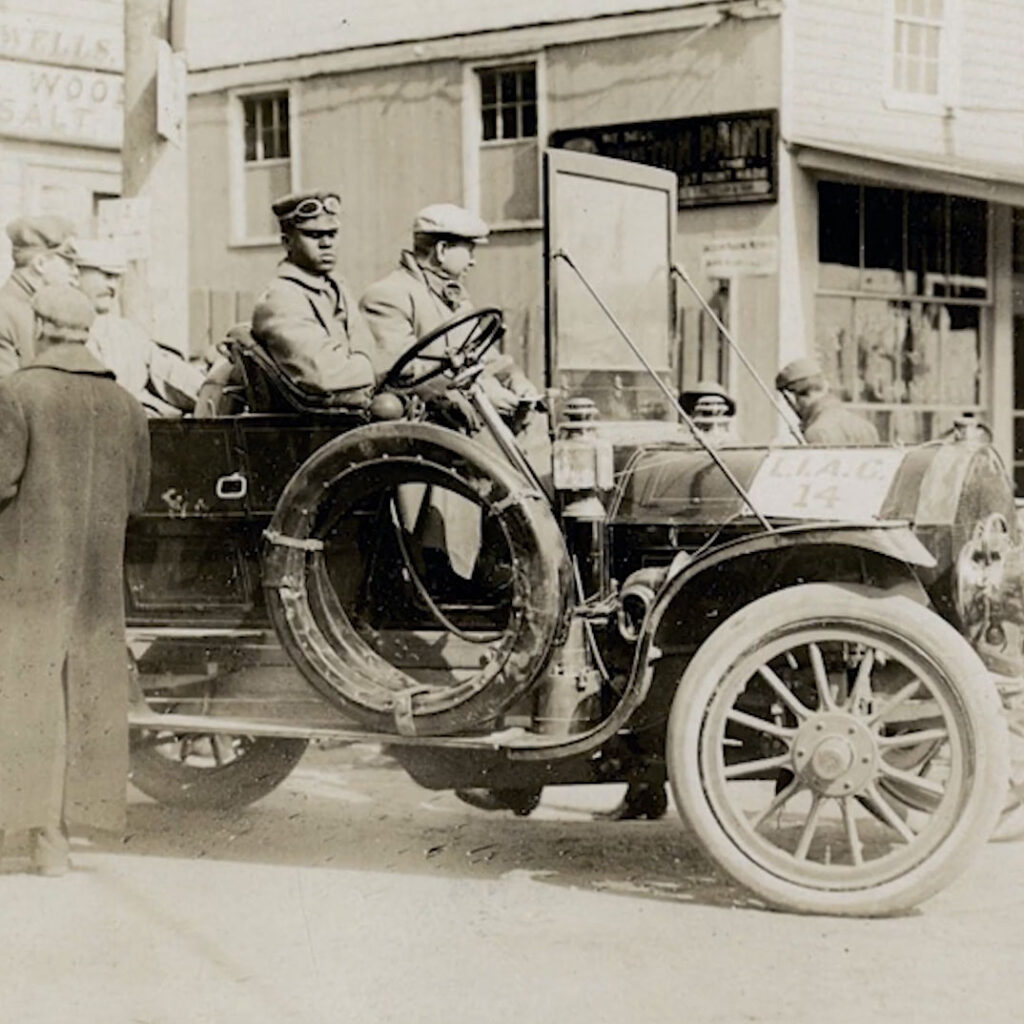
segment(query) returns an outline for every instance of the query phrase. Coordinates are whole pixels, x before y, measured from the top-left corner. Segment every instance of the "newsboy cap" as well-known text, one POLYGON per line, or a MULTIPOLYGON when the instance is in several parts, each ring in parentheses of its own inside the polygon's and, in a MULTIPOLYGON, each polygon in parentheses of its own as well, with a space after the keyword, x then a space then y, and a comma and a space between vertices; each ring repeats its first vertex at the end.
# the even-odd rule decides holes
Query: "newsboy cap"
POLYGON ((413 223, 413 235, 422 234, 442 236, 471 240, 477 243, 485 243, 490 230, 487 224, 481 218, 467 210, 453 204, 442 203, 429 205, 418 212, 413 223))
POLYGON ((77 261, 78 266, 82 268, 95 268, 110 274, 120 275, 126 272, 127 262, 123 245, 115 239, 78 239, 76 243, 77 261))
POLYGON ((319 217, 327 217, 336 226, 336 215, 340 212, 341 200, 337 192, 326 190, 315 190, 293 193, 280 197, 272 203, 272 211, 282 225, 306 223, 319 217))
POLYGON ((71 285, 48 285, 38 290, 33 298, 33 307, 37 321, 41 324, 43 337, 56 341, 83 342, 87 340, 95 315, 91 300, 79 289, 71 285))
POLYGON ((692 415, 699 401, 703 398, 717 398, 725 403, 727 415, 734 415, 736 407, 735 402, 722 385, 715 381, 699 381, 694 386, 683 391, 680 397, 682 408, 688 415, 692 415))
POLYGON ((6 229, 15 257, 50 251, 70 259, 75 258, 75 248, 73 238, 75 231, 74 225, 64 217, 56 215, 22 216, 7 224, 6 229))
POLYGON ((801 381, 816 377, 823 377, 823 371, 819 362, 812 358, 798 358, 788 363, 778 372, 775 382, 776 389, 780 391, 788 390, 801 381))

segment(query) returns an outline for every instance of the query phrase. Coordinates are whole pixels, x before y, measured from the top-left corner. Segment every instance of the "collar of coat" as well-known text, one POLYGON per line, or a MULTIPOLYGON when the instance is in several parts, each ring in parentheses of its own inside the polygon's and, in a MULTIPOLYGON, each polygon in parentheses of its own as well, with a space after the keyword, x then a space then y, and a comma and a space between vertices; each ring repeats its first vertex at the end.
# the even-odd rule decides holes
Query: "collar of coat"
POLYGON ((83 343, 58 342, 48 346, 36 355, 29 364, 22 368, 22 372, 36 368, 54 369, 66 372, 92 375, 115 379, 115 374, 96 359, 83 343))
POLYGON ((310 290, 322 292, 338 297, 342 291, 342 281, 332 274, 317 274, 300 267, 285 258, 278 266, 277 276, 296 283, 310 290))
POLYGON ((457 310, 464 302, 468 301, 468 294, 461 282, 443 275, 432 268, 418 262, 413 251, 403 250, 400 260, 400 266, 419 280, 451 311, 457 310))

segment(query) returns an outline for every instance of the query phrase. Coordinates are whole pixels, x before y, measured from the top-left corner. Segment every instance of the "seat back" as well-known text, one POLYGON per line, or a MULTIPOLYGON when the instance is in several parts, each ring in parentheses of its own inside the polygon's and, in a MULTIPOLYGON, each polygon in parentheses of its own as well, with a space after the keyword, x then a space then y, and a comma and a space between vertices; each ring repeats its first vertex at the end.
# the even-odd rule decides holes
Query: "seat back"
POLYGON ((249 411, 256 413, 284 413, 295 412, 340 415, 363 418, 365 405, 355 405, 345 400, 347 396, 312 392, 295 383, 282 369, 261 344, 254 339, 248 322, 234 326, 228 333, 225 345, 243 386, 249 411))

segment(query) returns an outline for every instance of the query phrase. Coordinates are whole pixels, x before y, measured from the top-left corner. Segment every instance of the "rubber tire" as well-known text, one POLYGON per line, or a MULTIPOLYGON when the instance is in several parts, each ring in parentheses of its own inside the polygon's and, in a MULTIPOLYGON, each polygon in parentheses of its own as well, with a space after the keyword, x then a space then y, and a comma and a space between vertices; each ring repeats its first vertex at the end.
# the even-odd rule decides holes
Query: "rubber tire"
POLYGON ((305 678, 335 706, 379 733, 397 733, 399 701, 403 693, 410 694, 406 729, 420 736, 449 735, 488 728, 533 685, 547 663, 564 618, 570 585, 569 560, 560 526, 547 500, 505 460, 474 440, 433 424, 398 421, 363 426, 330 440, 299 467, 280 496, 267 536, 289 537, 289 543, 264 545, 263 582, 268 613, 283 648, 305 678), (474 483, 476 494, 506 531, 514 562, 511 603, 515 621, 476 675, 451 688, 425 688, 376 653, 356 631, 330 589, 319 553, 302 549, 322 513, 354 498, 361 473, 372 482, 379 468, 423 463, 474 483))
POLYGON ((887 916, 907 911, 942 889, 963 870, 992 833, 1005 800, 1008 765, 1007 737, 998 696, 982 663, 965 639, 936 613, 906 597, 864 587, 806 584, 777 592, 751 602, 720 625, 701 646, 683 673, 670 713, 667 735, 669 777, 680 813, 709 859, 729 876, 774 907, 794 912, 850 916, 887 916), (729 666, 761 646, 765 638, 776 631, 831 619, 861 621, 911 643, 938 669, 938 658, 953 696, 959 698, 963 715, 960 725, 974 748, 974 772, 969 792, 954 824, 932 855, 903 874, 868 888, 844 890, 798 885, 752 860, 719 822, 702 785, 700 741, 705 711, 729 666))
MULTIPOLYGON (((166 806, 191 810, 231 809, 244 807, 267 795, 284 781, 299 762, 308 745, 305 739, 273 737, 250 738, 251 745, 240 758, 225 765, 212 768, 201 768, 172 761, 151 748, 133 741, 130 751, 130 781, 140 792, 166 806)), ((133 740, 138 732, 133 729, 133 740)))

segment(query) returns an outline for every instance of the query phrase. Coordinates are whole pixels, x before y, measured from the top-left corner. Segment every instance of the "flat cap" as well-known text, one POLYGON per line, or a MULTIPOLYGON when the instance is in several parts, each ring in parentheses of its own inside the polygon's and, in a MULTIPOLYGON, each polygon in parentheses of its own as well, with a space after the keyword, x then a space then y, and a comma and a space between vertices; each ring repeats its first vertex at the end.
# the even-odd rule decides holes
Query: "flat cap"
POLYGON ((74 258, 75 248, 73 239, 75 232, 74 225, 65 218, 57 215, 22 216, 7 224, 6 229, 13 250, 37 249, 41 251, 54 251, 63 256, 74 258))
POLYGON ((727 415, 734 415, 736 408, 735 402, 722 385, 716 381, 705 380, 697 382, 694 386, 683 391, 680 397, 682 408, 688 415, 692 415, 701 399, 716 398, 724 402, 727 410, 727 415))
POLYGON ((413 223, 413 233, 443 236, 465 239, 480 243, 485 242, 490 230, 485 221, 469 211, 453 204, 440 203, 427 206, 418 212, 413 223))
POLYGON ((341 208, 340 196, 336 192, 325 190, 315 190, 288 194, 279 198, 272 203, 272 212, 282 224, 291 224, 304 223, 324 216, 336 226, 336 218, 341 208))
POLYGON ((812 358, 798 358, 785 365, 778 373, 775 380, 776 389, 782 391, 789 389, 799 382, 814 377, 823 377, 823 371, 819 362, 812 358))
POLYGON ((126 256, 123 245, 115 239, 78 239, 76 243, 77 263, 79 267, 98 269, 107 273, 119 275, 125 273, 127 266, 126 256))
POLYGON ((34 296, 33 307, 37 320, 42 324, 43 336, 55 341, 86 341, 95 316, 92 302, 82 291, 72 285, 49 285, 41 288, 34 296))

